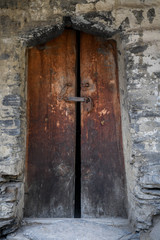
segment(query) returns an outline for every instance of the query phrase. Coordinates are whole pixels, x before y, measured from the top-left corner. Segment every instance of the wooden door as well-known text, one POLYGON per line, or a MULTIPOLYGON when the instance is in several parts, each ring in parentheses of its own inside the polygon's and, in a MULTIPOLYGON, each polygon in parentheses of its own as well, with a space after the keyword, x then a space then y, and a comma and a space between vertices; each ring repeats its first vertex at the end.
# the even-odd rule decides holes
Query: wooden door
POLYGON ((28 120, 27 159, 26 163, 27 173, 27 181, 25 203, 25 217, 74 217, 74 186, 75 144, 75 104, 69 104, 63 101, 64 96, 75 95, 76 65, 76 35, 74 31, 69 30, 64 32, 61 36, 46 44, 37 48, 29 49, 28 82, 28 120))
POLYGON ((80 60, 81 78, 81 95, 86 96, 84 97, 90 96, 93 102, 93 108, 91 112, 87 112, 86 105, 82 105, 82 109, 81 113, 82 117, 81 124, 81 168, 81 217, 95 217, 118 216, 126 216, 125 205, 125 178, 124 180, 125 173, 122 147, 121 124, 121 120, 119 94, 118 85, 116 50, 116 45, 115 41, 111 40, 106 41, 101 38, 82 33, 81 36, 81 43, 80 48, 81 56, 80 60))
POLYGON ((76 35, 76 32, 72 30, 65 30, 61 36, 44 45, 29 50, 28 80, 28 126, 26 172, 26 179, 25 216, 30 217, 74 217, 78 205, 82 217, 125 216, 125 194, 124 167, 122 147, 121 125, 117 70, 116 49, 116 44, 113 40, 106 41, 101 38, 83 33, 76 35), (92 107, 83 101, 81 104, 81 109, 73 102, 66 101, 67 97, 75 96, 79 91, 82 97, 89 97, 92 102, 92 107), (80 173, 77 177, 77 169, 80 173), (79 201, 80 205, 74 202, 79 201), (76 154, 80 152, 80 157, 76 154), (77 185, 77 182, 82 184, 77 185))

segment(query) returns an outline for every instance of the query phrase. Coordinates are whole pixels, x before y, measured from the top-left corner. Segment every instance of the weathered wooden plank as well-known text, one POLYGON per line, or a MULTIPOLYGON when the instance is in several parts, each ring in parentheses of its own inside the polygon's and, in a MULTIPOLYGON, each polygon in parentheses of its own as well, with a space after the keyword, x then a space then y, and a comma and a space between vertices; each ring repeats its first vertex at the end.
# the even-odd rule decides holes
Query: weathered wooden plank
POLYGON ((67 96, 75 96, 76 64, 76 36, 75 32, 71 30, 67 30, 60 36, 44 45, 29 49, 28 56, 28 123, 27 154, 26 164, 27 172, 26 174, 27 180, 25 199, 25 217, 74 217, 74 186, 75 146, 75 103, 64 102, 63 98, 67 96))
POLYGON ((81 44, 80 48, 81 54, 80 65, 82 86, 80 95, 85 97, 89 96, 92 98, 94 106, 91 112, 87 112, 87 108, 85 104, 82 104, 82 110, 81 149, 81 167, 82 165, 81 174, 81 211, 82 217, 94 217, 117 216, 126 216, 125 203, 125 175, 122 146, 121 121, 118 85, 116 55, 116 45, 114 41, 106 41, 100 38, 83 33, 81 35, 81 44))

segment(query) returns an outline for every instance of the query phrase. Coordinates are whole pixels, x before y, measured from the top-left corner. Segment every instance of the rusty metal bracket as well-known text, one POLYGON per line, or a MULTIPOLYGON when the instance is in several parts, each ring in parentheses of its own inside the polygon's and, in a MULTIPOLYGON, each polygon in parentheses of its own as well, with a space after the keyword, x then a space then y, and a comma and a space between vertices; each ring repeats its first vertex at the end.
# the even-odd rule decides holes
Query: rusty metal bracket
POLYGON ((68 102, 86 102, 86 103, 90 101, 90 98, 88 97, 65 97, 64 100, 68 102))
POLYGON ((62 98, 67 102, 82 102, 86 103, 86 104, 85 108, 87 112, 90 112, 92 110, 93 106, 92 99, 89 97, 64 97, 66 98, 62 98))

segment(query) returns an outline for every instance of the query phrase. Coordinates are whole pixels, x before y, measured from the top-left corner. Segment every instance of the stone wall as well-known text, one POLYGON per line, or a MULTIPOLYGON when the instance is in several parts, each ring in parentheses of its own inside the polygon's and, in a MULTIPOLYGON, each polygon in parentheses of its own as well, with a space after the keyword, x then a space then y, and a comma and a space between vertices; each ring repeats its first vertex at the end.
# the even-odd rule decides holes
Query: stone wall
POLYGON ((117 40, 119 65, 119 78, 121 101, 122 123, 124 150, 127 184, 128 208, 128 216, 132 225, 137 231, 148 229, 152 224, 152 219, 160 214, 160 140, 160 136, 159 132, 160 128, 160 57, 160 29, 159 25, 160 15, 160 0, 98 0, 70 0, 66 1, 62 0, 0 0, 0 7, 0 92, 0 127, 1 125, 0 143, 0 234, 4 235, 12 231, 17 228, 23 216, 24 183, 26 132, 26 101, 27 71, 27 47, 33 46, 50 40, 60 34, 66 26, 93 34, 101 35, 106 38, 113 38, 117 40))

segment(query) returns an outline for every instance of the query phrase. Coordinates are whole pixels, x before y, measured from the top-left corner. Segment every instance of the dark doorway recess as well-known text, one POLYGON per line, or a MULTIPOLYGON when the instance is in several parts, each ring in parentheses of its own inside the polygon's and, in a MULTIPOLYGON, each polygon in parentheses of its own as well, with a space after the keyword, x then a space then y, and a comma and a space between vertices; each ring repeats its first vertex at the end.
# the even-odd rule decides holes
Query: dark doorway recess
POLYGON ((116 42, 113 40, 105 40, 101 38, 69 29, 66 29, 63 34, 42 46, 35 47, 28 50, 28 80, 27 121, 28 125, 27 138, 26 175, 25 198, 25 217, 89 217, 126 216, 125 201, 125 173, 122 146, 121 121, 117 68, 116 42))
MULTIPOLYGON (((75 215, 74 213, 75 218, 80 218, 81 216, 81 104, 82 103, 78 102, 76 104, 76 147, 75 166, 75 215)), ((77 46, 77 86, 76 84, 77 97, 81 97, 81 88, 80 69, 80 33, 78 30, 76 34, 77 46)))

